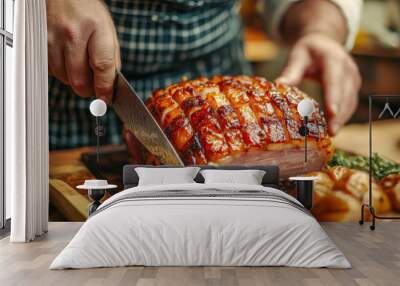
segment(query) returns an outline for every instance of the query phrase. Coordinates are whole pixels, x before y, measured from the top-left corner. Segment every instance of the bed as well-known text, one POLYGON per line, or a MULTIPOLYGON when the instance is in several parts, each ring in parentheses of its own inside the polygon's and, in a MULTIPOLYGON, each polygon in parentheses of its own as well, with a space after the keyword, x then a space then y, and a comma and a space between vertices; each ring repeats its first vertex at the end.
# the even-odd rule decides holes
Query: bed
MULTIPOLYGON (((312 215, 294 198, 278 189, 279 177, 279 170, 277 166, 249 167, 238 166, 221 167, 217 169, 234 169, 238 170, 261 169, 265 171, 261 185, 205 183, 201 174, 196 175, 194 183, 142 186, 138 186, 139 178, 135 168, 144 166, 129 165, 124 167, 123 178, 125 190, 107 199, 85 223, 73 239, 50 265, 50 269, 112 267, 138 265, 151 266, 276 266, 350 268, 350 264, 343 254, 330 239, 312 215)), ((201 166, 202 170, 218 168, 213 166, 201 166)), ((166 165, 154 168, 168 168, 166 165)))

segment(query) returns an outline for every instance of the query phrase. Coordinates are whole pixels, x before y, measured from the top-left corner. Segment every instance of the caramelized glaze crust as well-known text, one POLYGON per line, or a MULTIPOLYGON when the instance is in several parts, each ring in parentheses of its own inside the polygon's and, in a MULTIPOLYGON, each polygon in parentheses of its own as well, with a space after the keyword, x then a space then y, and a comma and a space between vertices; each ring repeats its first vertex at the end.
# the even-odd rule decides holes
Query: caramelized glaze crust
MULTIPOLYGON (((210 79, 203 77, 193 80, 185 80, 161 90, 156 90, 146 104, 175 147, 185 164, 205 164, 226 162, 238 155, 255 150, 259 151, 278 150, 286 148, 294 148, 302 146, 303 139, 299 132, 302 123, 302 119, 297 111, 297 104, 307 96, 297 88, 273 83, 261 77, 237 76, 216 76, 210 79)), ((309 120, 309 140, 321 150, 325 157, 323 161, 327 161, 330 157, 333 150, 330 139, 327 134, 326 123, 318 103, 314 101, 316 111, 309 120)))

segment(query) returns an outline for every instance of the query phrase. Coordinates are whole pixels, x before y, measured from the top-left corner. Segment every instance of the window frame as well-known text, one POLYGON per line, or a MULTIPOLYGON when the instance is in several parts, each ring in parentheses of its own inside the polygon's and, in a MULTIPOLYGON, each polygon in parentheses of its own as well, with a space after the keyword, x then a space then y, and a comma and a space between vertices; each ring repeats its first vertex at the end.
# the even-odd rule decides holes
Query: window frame
MULTIPOLYGON (((6 22, 6 1, 12 2, 13 7, 15 4, 15 0, 0 0, 0 70, 0 236, 5 233, 9 232, 10 222, 6 217, 6 201, 5 178, 5 109, 5 102, 6 82, 5 78, 6 72, 6 54, 7 46, 13 48, 13 34, 7 31, 6 22)), ((14 6, 12 10, 14 14, 14 6)), ((10 16, 13 18, 13 15, 10 16)))

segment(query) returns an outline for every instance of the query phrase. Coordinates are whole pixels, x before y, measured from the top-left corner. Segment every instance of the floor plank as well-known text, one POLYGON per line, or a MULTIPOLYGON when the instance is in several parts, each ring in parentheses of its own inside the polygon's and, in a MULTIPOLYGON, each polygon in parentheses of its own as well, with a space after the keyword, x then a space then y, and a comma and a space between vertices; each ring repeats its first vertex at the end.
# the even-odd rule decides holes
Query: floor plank
POLYGON ((361 226, 355 223, 322 223, 323 227, 332 239, 345 254, 352 264, 353 269, 314 269, 279 267, 132 267, 77 270, 62 270, 52 271, 48 270, 49 264, 79 229, 82 223, 64 222, 52 222, 49 227, 49 233, 29 244, 10 244, 8 238, 0 240, 0 285, 5 286, 30 285, 64 285, 68 286, 77 285, 125 285, 148 286, 178 286, 182 285, 201 286, 214 286, 218 285, 235 286, 295 285, 315 286, 324 285, 384 286, 399 285, 398 276, 400 272, 400 222, 386 222, 378 224, 375 232, 370 231, 367 225, 361 226))

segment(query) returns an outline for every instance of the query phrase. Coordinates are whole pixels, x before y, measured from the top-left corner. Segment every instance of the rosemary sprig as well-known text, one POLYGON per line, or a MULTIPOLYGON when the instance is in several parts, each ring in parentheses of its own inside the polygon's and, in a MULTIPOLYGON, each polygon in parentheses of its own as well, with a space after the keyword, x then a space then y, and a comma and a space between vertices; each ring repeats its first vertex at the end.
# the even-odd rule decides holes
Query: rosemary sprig
MULTIPOLYGON (((368 157, 362 156, 350 155, 343 151, 336 151, 332 158, 327 165, 328 168, 335 166, 341 166, 353 169, 363 170, 369 172, 369 162, 368 157)), ((384 177, 394 173, 400 173, 400 164, 397 163, 391 160, 385 159, 381 157, 375 152, 372 157, 371 163, 372 171, 373 176, 378 180, 382 179, 384 177)))

